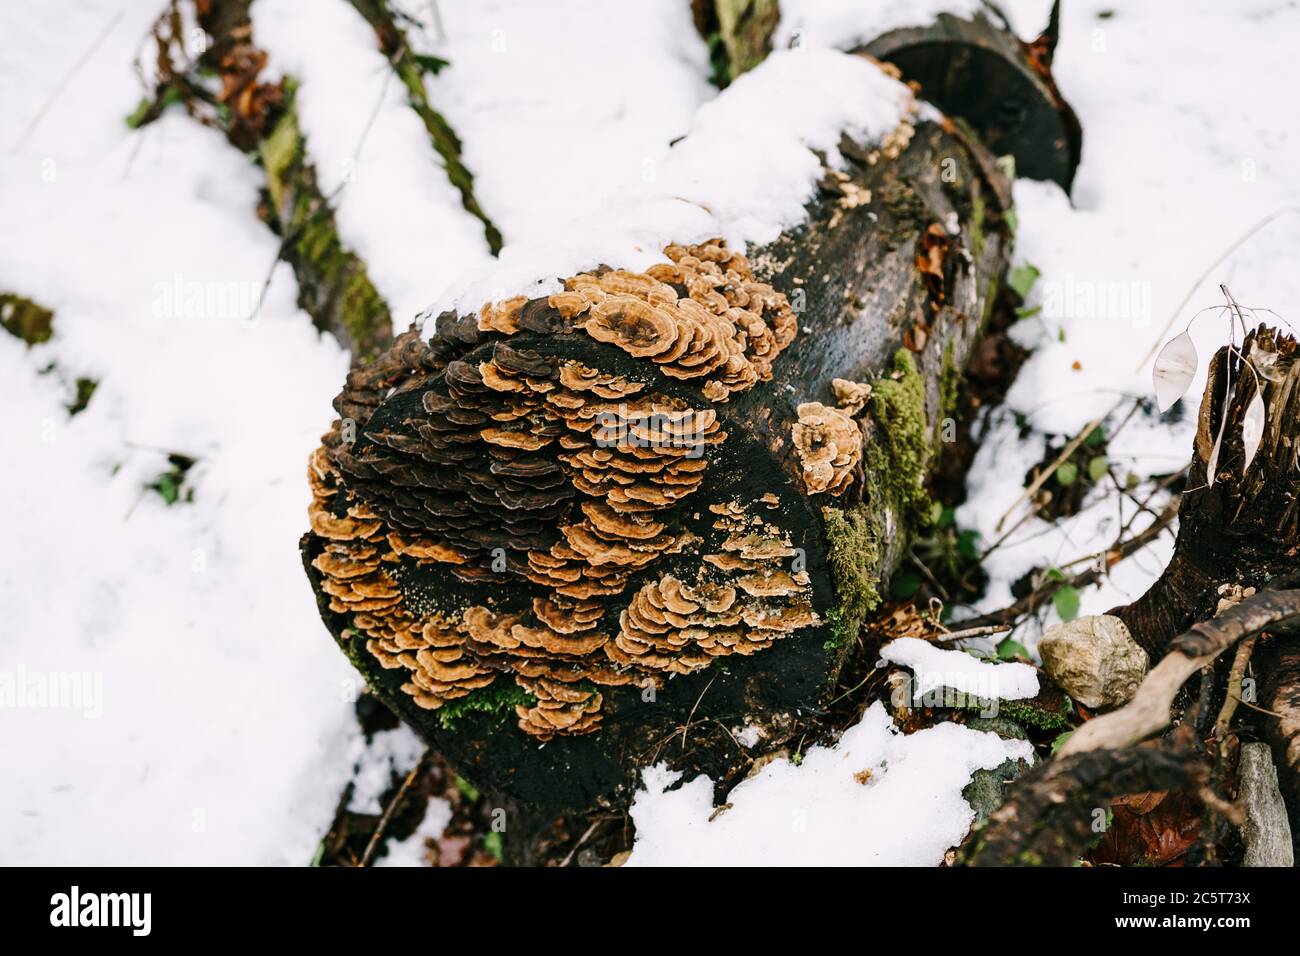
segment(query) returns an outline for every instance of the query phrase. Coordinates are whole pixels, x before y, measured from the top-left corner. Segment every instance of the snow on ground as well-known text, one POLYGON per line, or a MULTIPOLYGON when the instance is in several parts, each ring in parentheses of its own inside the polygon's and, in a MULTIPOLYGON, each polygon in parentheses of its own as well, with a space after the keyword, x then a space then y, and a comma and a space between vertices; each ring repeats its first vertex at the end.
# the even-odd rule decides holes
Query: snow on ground
POLYGON ((441 836, 452 819, 453 813, 450 803, 444 798, 430 797, 423 821, 407 839, 388 842, 386 855, 378 859, 375 865, 381 867, 428 867, 428 852, 427 841, 441 836))
MULTIPOLYGON (((428 48, 452 64, 426 83, 431 97, 464 142, 464 160, 475 176, 475 195, 509 242, 554 239, 557 225, 600 211, 609 200, 624 195, 629 184, 652 180, 672 140, 686 132, 696 108, 713 97, 707 51, 692 24, 689 4, 671 0, 551 0, 545 4, 508 0, 440 0, 437 4, 445 40, 428 48)), ((437 32, 428 0, 403 0, 403 9, 425 24, 425 34, 437 32)), ((439 292, 429 287, 425 301, 439 292)))
POLYGON ((947 688, 989 700, 999 699, 1010 700, 1036 697, 1040 688, 1035 669, 1027 664, 1013 662, 997 663, 980 660, 961 650, 945 650, 918 638, 900 638, 883 646, 879 655, 885 661, 908 667, 914 672, 916 680, 914 695, 925 696, 938 688, 947 688))
MULTIPOLYGON (((1279 38, 1300 30, 1300 9, 1285 2, 1251 2, 1226 6, 1203 0, 1125 5, 1067 0, 1053 72, 1084 128, 1083 157, 1071 202, 1056 185, 1022 180, 1015 184, 1018 224, 1015 260, 1042 270, 1028 303, 1043 306, 1039 315, 1019 322, 1015 337, 1035 349, 990 427, 968 479, 969 500, 956 514, 960 525, 980 531, 986 546, 1002 537, 1021 515, 1018 510, 999 531, 997 523, 1019 497, 1025 472, 1043 455, 1043 432, 1073 437, 1090 421, 1116 409, 1115 426, 1137 396, 1152 396, 1149 352, 1184 327, 1195 311, 1223 303, 1217 285, 1225 281, 1242 303, 1273 308, 1286 316, 1300 291, 1300 213, 1284 214, 1209 274, 1166 333, 1167 322, 1202 272, 1259 221, 1288 207, 1300 207, 1300 149, 1286 91, 1300 81, 1300 65, 1279 38), (1015 412, 1025 415, 1036 431, 1021 440, 1015 412), (1205 50, 1221 51, 1225 66, 1206 61, 1205 50)), ((1011 604, 1010 583, 1034 566, 1065 566, 1113 544, 1121 522, 1113 493, 1055 529, 1034 517, 1022 524, 983 564, 993 580, 979 611, 1011 604)), ((1166 422, 1139 414, 1112 443, 1108 455, 1118 472, 1146 476, 1174 472, 1187 463, 1204 374, 1166 422)), ((1156 545, 1115 567, 1104 586, 1083 592, 1082 613, 1098 613, 1141 595, 1172 554, 1172 534, 1165 534, 1156 545)), ((1022 36, 1032 37, 1045 25, 1050 2, 1015 0, 1003 5, 1022 36)), ((1202 362, 1226 341, 1226 322, 1215 312, 1198 317, 1192 331, 1202 362)), ((1040 635, 1040 622, 1029 622, 1016 637, 1032 649, 1040 635)), ((1127 521, 1136 507, 1125 500, 1122 520, 1127 521)), ((1130 533, 1144 529, 1150 516, 1137 519, 1130 533)))
POLYGON ((55 310, 55 338, 31 351, 12 336, 0 335, 0 391, 10 416, 0 494, 8 506, 0 573, 7 622, 0 643, 0 686, 12 689, 0 712, 5 787, 0 788, 0 860, 6 863, 306 863, 328 824, 351 765, 344 757, 360 736, 350 709, 359 681, 322 632, 295 545, 306 524, 305 460, 332 416, 329 404, 347 368, 347 357, 297 309, 291 272, 276 268, 262 315, 250 321, 277 243, 255 214, 259 174, 218 135, 174 111, 138 134, 123 122, 142 96, 130 64, 155 10, 104 1, 0 12, 6 108, 0 110, 0 288, 30 296, 55 310), (194 499, 171 506, 147 486, 169 468, 164 449, 199 458, 181 489, 194 499), (101 381, 86 411, 72 419, 64 409, 75 375, 101 381), (90 56, 53 101, 60 82, 89 49, 90 56))
POLYGON ((395 331, 405 331, 430 298, 464 273, 483 268, 491 259, 482 223, 463 209, 460 193, 453 186, 418 114, 408 105, 406 89, 388 65, 367 22, 346 2, 315 3, 309 17, 295 0, 258 0, 253 10, 256 43, 271 52, 270 67, 300 81, 296 104, 323 195, 334 195, 337 227, 367 264, 369 274, 391 309, 395 331))
POLYGON ((975 816, 961 792, 976 769, 992 769, 1010 758, 1033 759, 1029 742, 1004 740, 996 735, 948 722, 907 736, 898 732, 883 705, 876 701, 833 747, 809 749, 798 765, 784 758, 772 761, 729 793, 730 808, 717 813, 710 778, 701 776, 670 790, 682 777, 659 764, 642 772, 644 785, 630 809, 637 837, 628 866, 697 865, 728 866, 814 865, 932 866, 941 863, 946 850, 962 841, 975 816))
POLYGON ((362 814, 381 815, 384 809, 381 799, 396 779, 402 779, 416 766, 426 747, 416 734, 403 724, 396 728, 376 733, 368 744, 361 742, 355 749, 357 764, 352 780, 354 787, 348 806, 349 811, 362 814))
MULTIPOLYGON (((292 273, 273 271, 264 310, 248 322, 277 243, 255 216, 258 173, 216 135, 173 111, 139 134, 124 128, 141 94, 130 66, 155 6, 105 0, 45 3, 38 13, 0 10, 0 290, 26 294, 53 308, 57 335, 33 350, 0 335, 0 398, 12 412, 0 496, 10 504, 0 562, 7 627, 0 639, 0 861, 8 863, 302 863, 310 860, 343 786, 356 773, 358 807, 411 761, 412 741, 383 735, 367 747, 350 712, 358 688, 351 668, 325 637, 297 558, 296 541, 305 525, 304 459, 329 420, 348 359, 296 308, 292 273), (170 506, 145 487, 169 467, 163 449, 198 456, 185 485, 194 501, 170 506), (75 376, 101 381, 88 409, 71 419, 64 409, 75 376)), ((1073 206, 1053 184, 1017 182, 1018 261, 1042 269, 1030 303, 1044 306, 1015 335, 1037 349, 1012 388, 1008 406, 1034 426, 1024 439, 1011 412, 993 416, 970 479, 961 525, 989 542, 1043 452, 1045 436, 1076 434, 1084 423, 1150 390, 1147 353, 1198 274, 1255 222, 1300 200, 1300 166, 1289 102, 1300 68, 1285 40, 1300 28, 1300 10, 1279 0, 1129 4, 1067 1, 1055 72, 1086 131, 1073 206)), ((697 161, 761 139, 768 113, 802 112, 792 73, 833 55, 815 49, 871 28, 844 19, 839 5, 787 0, 783 37, 800 22, 804 51, 776 58, 696 115, 711 97, 705 48, 674 0, 621 4, 440 1, 445 38, 420 41, 452 62, 426 86, 462 139, 486 211, 522 253, 507 249, 506 268, 562 275, 586 238, 555 223, 587 217, 587 224, 623 217, 628 203, 666 194, 713 195, 740 236, 782 216, 770 195, 745 193, 755 172, 694 182, 697 161), (538 271, 529 249, 539 238, 560 235, 549 268, 538 271)), ((972 814, 959 795, 974 768, 997 765, 1020 746, 949 724, 902 738, 877 705, 834 747, 775 763, 732 793, 735 806, 710 823, 712 784, 701 778, 666 793, 663 773, 650 772, 636 809, 638 864, 674 860, 934 863, 963 834, 972 814)), ((281 0, 257 0, 258 36, 274 43, 272 65, 309 79, 299 105, 327 190, 350 170, 338 219, 403 324, 463 268, 484 260, 482 231, 439 175, 423 129, 374 53, 368 30, 342 3, 291 17, 281 0)), ((1010 603, 1010 583, 1032 565, 1064 567, 1108 545, 1133 509, 1110 498, 1052 529, 1034 518, 1020 524, 984 563, 994 580, 980 610, 1010 603)), ((1288 312, 1299 287, 1300 215, 1279 218, 1210 275, 1175 325, 1217 300, 1221 280, 1244 302, 1288 312)), ((1187 457, 1199 383, 1174 422, 1137 417, 1113 440, 1109 456, 1139 476, 1177 470, 1187 457)), ((1169 537, 1113 569, 1106 585, 1083 594, 1084 614, 1133 599, 1159 571, 1168 555, 1169 537)), ((1026 37, 1046 21, 1047 0, 1013 0, 1008 13, 1026 37)), ((675 203, 667 225, 704 231, 719 220, 686 201, 675 203)), ((1208 313, 1193 330, 1202 357, 1223 341, 1223 324, 1208 313)), ((931 7, 886 2, 863 6, 864 25, 931 7)), ((435 802, 421 832, 436 835, 447 815, 435 802)), ((394 856, 418 862, 424 837, 412 837, 394 856)), ((643 254, 658 254, 658 229, 640 237, 643 254)), ((802 117, 814 145, 824 114, 802 117)))

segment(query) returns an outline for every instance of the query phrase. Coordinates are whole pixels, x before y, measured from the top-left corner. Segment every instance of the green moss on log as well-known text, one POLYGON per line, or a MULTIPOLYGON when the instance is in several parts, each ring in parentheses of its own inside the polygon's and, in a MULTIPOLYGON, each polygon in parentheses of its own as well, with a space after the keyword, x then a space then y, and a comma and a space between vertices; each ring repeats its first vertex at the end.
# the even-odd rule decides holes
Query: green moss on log
MULTIPOLYGON (((353 6, 374 29, 383 51, 407 92, 409 104, 423 122, 435 150, 442 159, 448 178, 460 193, 463 207, 483 224, 485 236, 493 256, 498 254, 502 245, 502 235, 480 206, 474 194, 473 176, 461 159, 462 144, 447 120, 431 105, 425 84, 427 57, 420 57, 412 52, 397 18, 385 0, 351 0, 353 6)), ((440 69, 443 61, 437 61, 440 69)))
POLYGON ((956 358, 956 339, 948 341, 942 356, 940 380, 940 415, 936 427, 936 432, 941 433, 943 420, 954 416, 958 405, 963 374, 956 358))
POLYGON ((433 713, 443 729, 452 730, 471 715, 482 714, 494 719, 492 723, 500 723, 515 714, 515 707, 519 705, 530 707, 536 704, 536 698, 525 691, 503 675, 489 686, 472 692, 465 696, 448 702, 433 713))
POLYGON ((866 505, 859 505, 848 509, 824 508, 823 513, 829 565, 839 604, 826 615, 832 637, 827 643, 828 651, 848 647, 856 640, 862 624, 880 603, 879 586, 882 556, 880 521, 866 505))
POLYGON ((721 78, 724 85, 760 64, 771 51, 773 34, 780 18, 778 0, 716 0, 715 7, 721 41, 726 53, 726 67, 721 78))
POLYGON ((311 315, 317 328, 334 333, 353 353, 354 363, 362 364, 377 356, 391 342, 392 320, 388 306, 369 278, 365 262, 343 245, 330 205, 319 189, 314 170, 306 157, 306 147, 293 104, 295 84, 285 81, 285 109, 270 133, 259 143, 258 153, 266 175, 267 192, 282 240, 281 257, 293 267, 299 286, 299 304, 311 315))
POLYGON ((867 445, 867 463, 872 473, 873 482, 884 496, 886 502, 900 519, 909 519, 917 526, 928 525, 931 517, 931 501, 924 484, 931 449, 926 418, 924 381, 910 352, 901 347, 894 355, 892 374, 874 383, 871 399, 871 410, 884 438, 884 442, 874 442, 867 445))

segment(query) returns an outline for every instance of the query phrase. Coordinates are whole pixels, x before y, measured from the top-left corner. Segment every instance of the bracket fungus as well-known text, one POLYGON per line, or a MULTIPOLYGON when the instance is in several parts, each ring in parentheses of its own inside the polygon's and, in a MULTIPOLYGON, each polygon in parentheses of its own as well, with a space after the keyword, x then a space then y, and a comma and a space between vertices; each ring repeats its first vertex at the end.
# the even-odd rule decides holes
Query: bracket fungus
POLYGON ((803 479, 809 494, 827 493, 838 496, 847 489, 861 460, 863 436, 860 427, 846 411, 816 402, 801 403, 797 408, 798 419, 793 425, 793 438, 803 469, 803 479))
POLYGON ((422 708, 433 710, 499 680, 512 680, 537 703, 517 706, 518 727, 541 740, 594 731, 601 721, 601 686, 658 686, 669 674, 688 673, 730 653, 750 654, 815 621, 807 580, 763 565, 785 550, 746 556, 733 565, 703 565, 690 585, 669 574, 633 589, 632 577, 701 542, 696 534, 675 532, 659 516, 698 491, 710 466, 704 450, 727 440, 712 405, 771 377, 772 361, 796 336, 796 319, 785 296, 755 279, 747 259, 716 240, 697 246, 668 246, 666 262, 641 273, 600 269, 565 280, 565 291, 535 300, 518 297, 482 306, 472 326, 445 316, 431 344, 403 335, 386 365, 353 374, 335 405, 365 430, 366 443, 346 442, 339 423, 312 458, 311 530, 329 542, 313 562, 332 611, 346 615, 382 668, 407 670, 402 689, 422 708), (601 352, 580 361, 512 345, 514 335, 539 328, 558 334, 579 332, 654 366, 661 375, 698 384, 700 397, 692 401, 595 364, 601 352), (434 608, 403 592, 402 581, 413 569, 435 567, 464 582, 513 581, 530 600, 509 610, 476 601, 434 608), (375 422, 376 397, 405 396, 401 413, 375 422), (479 344, 478 332, 490 339, 474 358, 450 356, 454 348, 479 344))

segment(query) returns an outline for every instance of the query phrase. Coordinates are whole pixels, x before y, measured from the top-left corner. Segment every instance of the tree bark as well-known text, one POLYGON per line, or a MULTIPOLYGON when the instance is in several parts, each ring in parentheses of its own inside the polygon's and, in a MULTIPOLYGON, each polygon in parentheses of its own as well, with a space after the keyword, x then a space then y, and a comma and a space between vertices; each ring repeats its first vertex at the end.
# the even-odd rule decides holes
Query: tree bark
POLYGON ((942 13, 930 26, 893 30, 868 43, 863 51, 899 67, 905 79, 919 83, 925 97, 944 112, 969 124, 994 154, 1014 156, 1017 176, 1057 182, 1068 194, 1081 156, 1082 132, 1076 116, 1058 90, 1050 69, 1059 34, 1059 0, 1053 6, 1047 30, 1031 44, 1018 40, 994 4, 969 20, 942 13))
MULTIPOLYGON (((1056 0, 1046 30, 1030 44, 1019 40, 996 5, 988 2, 968 19, 945 13, 928 25, 895 29, 871 40, 858 50, 899 68, 905 80, 919 84, 923 96, 949 116, 970 126, 994 155, 1014 157, 1017 176, 1056 182, 1069 193, 1081 155, 1082 133, 1077 117, 1057 88, 1050 68, 1059 38, 1060 2, 1056 0)), ((711 46, 717 80, 723 85, 758 64, 772 49, 772 37, 780 18, 776 0, 692 0, 696 28, 711 46)))

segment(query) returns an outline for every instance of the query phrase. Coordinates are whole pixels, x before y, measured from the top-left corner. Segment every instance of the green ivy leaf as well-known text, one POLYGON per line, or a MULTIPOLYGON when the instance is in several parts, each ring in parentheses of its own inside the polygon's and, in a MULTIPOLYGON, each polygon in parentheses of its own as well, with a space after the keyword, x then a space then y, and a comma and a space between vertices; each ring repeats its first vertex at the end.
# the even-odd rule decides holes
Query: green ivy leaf
POLYGON ((997 645, 997 658, 1000 660, 1008 660, 1016 658, 1030 659, 1030 655, 1026 648, 1018 642, 1010 638, 1006 638, 997 645))
POLYGON ((1029 263, 1012 269, 1009 275, 1008 284, 1023 300, 1027 295, 1041 275, 1040 270, 1029 263))
POLYGON ((908 571, 904 571, 896 575, 892 583, 891 592, 894 598, 898 600, 907 600, 914 596, 920 588, 921 582, 921 575, 908 571))
POLYGON ((165 473, 159 477, 156 487, 159 493, 163 498, 166 504, 170 506, 176 503, 179 497, 179 488, 173 476, 169 473, 165 473))
POLYGON ((1088 475, 1092 482, 1096 483, 1102 480, 1107 474, 1109 467, 1108 459, 1104 456, 1098 456, 1091 459, 1088 464, 1088 475))
POLYGON ((1078 466, 1071 462, 1066 461, 1059 466, 1055 472, 1055 477, 1058 483, 1064 486, 1068 486, 1074 483, 1078 476, 1078 466))
POLYGON ((1080 607, 1080 595, 1077 589, 1070 585, 1065 585, 1055 592, 1053 599, 1053 604, 1062 621, 1068 622, 1074 620, 1078 615, 1080 607))
POLYGON ((978 543, 980 539, 979 531, 968 530, 960 533, 957 540, 957 550, 961 556, 970 560, 978 560, 980 554, 978 543))
POLYGON ((472 803, 477 801, 479 797, 479 793, 476 788, 462 777, 456 775, 455 782, 457 788, 467 801, 472 803))

